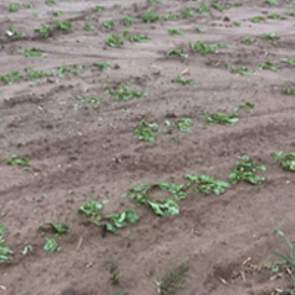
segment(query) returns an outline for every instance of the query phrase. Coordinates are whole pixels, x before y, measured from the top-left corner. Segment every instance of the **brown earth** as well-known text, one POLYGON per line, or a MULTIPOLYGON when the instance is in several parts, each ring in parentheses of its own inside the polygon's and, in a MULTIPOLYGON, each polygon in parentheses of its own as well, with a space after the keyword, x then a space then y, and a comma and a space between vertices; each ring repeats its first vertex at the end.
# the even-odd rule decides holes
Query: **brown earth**
MULTIPOLYGON (((272 254, 274 250, 286 250, 273 234, 273 229, 280 225, 290 239, 294 236, 294 175, 283 171, 271 157, 272 152, 294 150, 295 144, 295 97, 283 95, 280 90, 287 84, 294 85, 294 66, 284 65, 276 72, 259 69, 258 65, 267 60, 279 62, 281 58, 294 58, 295 34, 295 18, 290 16, 283 20, 268 19, 260 24, 249 21, 251 17, 276 12, 282 15, 295 10, 293 1, 282 1, 276 6, 267 5, 261 0, 240 1, 241 5, 220 12, 212 8, 210 14, 198 14, 192 18, 146 24, 141 21, 141 16, 150 6, 144 1, 126 1, 61 0, 50 6, 41 1, 26 1, 34 6, 11 14, 6 9, 12 1, 2 0, 0 6, 0 63, 1 75, 13 70, 23 71, 27 67, 45 70, 72 64, 88 65, 98 61, 110 61, 113 67, 103 72, 96 69, 88 69, 80 75, 70 75, 64 78, 52 77, 35 82, 22 81, 7 85, 1 82, 0 95, 0 214, 2 223, 9 228, 7 242, 16 253, 10 263, 0 265, 0 294, 11 295, 94 295, 115 294, 146 295, 157 294, 157 283, 167 271, 186 261, 189 266, 188 278, 177 294, 190 295, 275 294, 274 289, 288 287, 287 279, 270 280, 273 275, 268 267, 274 258, 272 254), (182 184, 185 173, 202 173, 225 179, 239 156, 249 154, 256 160, 267 165, 267 181, 257 186, 240 183, 221 196, 205 196, 195 192, 182 202, 180 215, 167 218, 154 217, 145 207, 138 207, 123 195, 135 184, 156 181, 174 181, 182 184), (106 202, 105 211, 110 212, 136 207, 141 216, 141 222, 103 238, 99 229, 85 224, 85 220, 76 212, 82 203, 92 199, 106 202), (141 119, 161 123, 168 118, 180 118, 187 115, 195 121, 190 134, 174 130, 160 135, 156 144, 141 143, 132 132, 141 119), (105 45, 105 39, 113 32, 101 27, 104 20, 114 19, 116 24, 114 31, 119 33, 126 29, 119 21, 126 14, 137 18, 129 31, 148 35, 152 39, 144 43, 127 43, 121 48, 111 48, 105 45), (216 53, 204 56, 192 54, 184 61, 166 58, 164 53, 178 45, 185 45, 198 40, 229 44, 216 53), (246 100, 255 102, 255 110, 242 114, 239 122, 231 126, 209 125, 203 121, 202 113, 231 110, 246 100), (53 254, 43 251, 44 237, 36 229, 45 222, 61 222, 71 225, 70 234, 58 239, 63 251, 53 254), (105 89, 122 81, 147 93, 144 97, 126 102, 116 102, 105 89), (33 30, 42 24, 51 23, 54 19, 73 20, 73 31, 67 34, 56 32, 48 39, 42 41, 33 30), (6 161, 13 153, 31 158, 32 166, 26 169, 6 165, 6 161), (77 95, 97 95, 105 98, 99 107, 84 106, 77 99, 77 95), (252 76, 246 77, 231 73, 225 64, 248 66, 256 71, 252 76), (183 86, 170 82, 184 70, 187 77, 197 81, 196 85, 183 86), (46 57, 33 59, 24 57, 23 50, 32 47, 45 50, 46 57), (7 37, 5 33, 12 24, 27 35, 19 40, 7 37), (110 279, 109 264, 115 264, 120 272, 119 286, 113 286, 110 279), (271 43, 256 36, 276 31, 281 38, 271 43), (19 253, 26 244, 34 245, 34 252, 24 257, 19 253), (169 28, 180 28, 186 33, 182 36, 169 36, 169 28), (257 37, 257 42, 247 46, 240 42, 246 36, 257 37), (92 23, 94 30, 87 33, 83 28, 86 22, 92 23), (105 10, 99 14, 93 10, 97 4, 105 6, 105 10), (64 11, 64 16, 54 17, 53 11, 64 11)), ((197 7, 201 1, 164 0, 153 8, 161 15, 171 12, 178 14, 186 7, 197 7)), ((233 0, 219 3, 238 3, 233 0)))

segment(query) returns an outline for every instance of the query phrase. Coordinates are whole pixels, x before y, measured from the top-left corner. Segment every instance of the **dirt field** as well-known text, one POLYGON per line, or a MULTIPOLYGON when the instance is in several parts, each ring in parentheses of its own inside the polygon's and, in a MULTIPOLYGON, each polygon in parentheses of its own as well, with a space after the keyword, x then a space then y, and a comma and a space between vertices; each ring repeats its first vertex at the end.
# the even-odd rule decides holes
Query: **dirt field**
MULTIPOLYGON (((263 0, 199 1, 170 0, 154 1, 85 0, 25 1, 15 8, 10 0, 2 0, 0 4, 0 196, 0 222, 8 229, 4 240, 14 253, 7 262, 0 264, 0 295, 128 295, 175 294, 183 295, 292 294, 282 291, 290 287, 289 275, 282 270, 274 274, 272 266, 277 259, 272 252, 288 253, 285 244, 272 233, 279 226, 290 239, 295 238, 294 195, 295 183, 294 174, 284 170, 272 156, 275 151, 293 152, 295 148, 295 5, 294 1, 280 0, 275 6, 263 0), (157 217, 147 206, 138 204, 127 196, 127 192, 138 184, 166 182, 186 184, 185 174, 209 175, 225 181, 241 155, 250 155, 254 161, 266 165, 265 180, 256 186, 240 181, 221 195, 205 194, 196 189, 188 189, 186 199, 179 201, 180 211, 176 216, 157 217), (140 222, 121 229, 115 234, 106 232, 106 226, 96 226, 78 211, 82 204, 91 200, 103 203, 106 214, 133 208, 140 216, 140 222), (225 125, 207 123, 206 113, 231 112, 241 105, 254 108, 240 111, 238 123, 225 125), (158 124, 157 137, 154 143, 141 140, 135 130, 142 121, 158 124), (49 223, 64 223, 70 226, 68 234, 60 236, 38 230, 40 226, 49 223), (180 265, 187 266, 186 276, 165 286, 165 275, 180 265), (44 251, 45 237, 54 237, 62 249, 54 254, 44 251), (46 24, 41 33, 34 30, 46 24), (19 161, 9 161, 14 154, 19 161), (192 46, 198 41, 201 48, 192 46)), ((164 198, 161 192, 156 198, 164 198)))

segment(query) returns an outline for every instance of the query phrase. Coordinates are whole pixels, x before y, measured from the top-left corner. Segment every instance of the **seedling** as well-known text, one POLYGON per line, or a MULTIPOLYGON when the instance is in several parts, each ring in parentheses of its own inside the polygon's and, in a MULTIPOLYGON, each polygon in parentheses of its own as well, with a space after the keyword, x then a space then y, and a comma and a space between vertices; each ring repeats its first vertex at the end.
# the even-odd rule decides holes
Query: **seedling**
POLYGON ((249 77, 254 73, 254 71, 246 66, 230 66, 230 69, 231 73, 238 74, 242 76, 249 77))
POLYGON ((123 37, 117 34, 113 34, 107 38, 106 43, 109 46, 115 48, 120 48, 124 45, 124 41, 123 37))
POLYGON ((95 106, 99 105, 103 99, 102 97, 98 96, 78 96, 77 99, 84 104, 95 106))
POLYGON ((207 122, 211 124, 231 125, 232 125, 238 122, 239 120, 238 113, 236 112, 228 113, 222 112, 219 112, 215 113, 205 113, 204 115, 207 122))
POLYGON ((41 70, 26 69, 27 73, 27 78, 32 81, 34 81, 49 77, 53 75, 52 72, 48 72, 41 70))
POLYGON ((21 7, 22 6, 18 3, 12 3, 8 6, 8 10, 10 13, 14 13, 18 11, 19 11, 19 10, 21 7))
POLYGON ((122 23, 123 25, 127 27, 129 27, 133 25, 135 21, 135 18, 132 16, 125 16, 124 18, 123 16, 122 23))
POLYGON ((55 75, 60 78, 63 78, 68 75, 78 75, 82 73, 87 67, 86 65, 80 65, 75 64, 71 65, 64 65, 59 67, 55 70, 54 75, 55 75))
POLYGON ((112 285, 116 286, 120 284, 120 280, 121 274, 119 268, 117 264, 112 263, 110 267, 110 276, 111 274, 110 280, 112 285))
POLYGON ((6 161, 7 165, 14 166, 26 167, 30 167, 31 165, 31 163, 29 159, 27 158, 15 155, 12 156, 6 161))
POLYGON ((43 55, 43 51, 41 49, 35 48, 26 48, 24 51, 24 56, 28 58, 34 58, 41 57, 43 55))
POLYGON ((278 0, 265 0, 265 3, 271 5, 278 5, 279 4, 278 0))
POLYGON ((56 5, 56 1, 54 0, 46 0, 45 3, 45 4, 49 6, 56 5))
POLYGON ((276 41, 280 39, 279 35, 277 33, 271 32, 273 33, 268 33, 263 35, 262 38, 263 39, 269 41, 276 41))
POLYGON ((0 224, 0 264, 2 263, 9 262, 7 261, 11 260, 12 256, 14 253, 12 249, 8 246, 5 240, 6 232, 7 232, 6 227, 2 224, 0 224))
POLYGON ((98 12, 99 13, 105 10, 105 7, 100 5, 97 5, 95 8, 95 12, 98 12))
POLYGON ((4 82, 6 84, 11 84, 19 81, 23 79, 23 75, 19 72, 15 70, 13 71, 12 71, 6 74, 0 76, 0 81, 4 82))
POLYGON ((242 43, 246 45, 253 45, 251 44, 255 43, 255 38, 249 37, 245 37, 241 40, 241 44, 242 43))
POLYGON ((72 27, 72 23, 69 21, 56 21, 55 24, 55 28, 60 31, 67 33, 71 31, 72 27))
POLYGON ((113 20, 107 20, 102 23, 102 24, 105 29, 109 30, 113 30, 115 26, 115 24, 113 20))
POLYGON ((174 21, 178 19, 177 15, 173 14, 170 12, 167 14, 162 16, 161 19, 164 21, 174 21))
POLYGON ((251 18, 250 21, 254 23, 260 23, 265 21, 266 20, 265 17, 261 16, 255 16, 251 18))
POLYGON ((59 17, 64 15, 64 12, 62 11, 55 11, 52 13, 54 17, 59 17))
MULTIPOLYGON (((286 243, 288 250, 289 253, 285 255, 277 252, 275 252, 275 255, 279 257, 281 261, 276 263, 275 266, 277 268, 286 270, 286 273, 290 275, 291 281, 293 286, 293 290, 294 292, 295 284, 295 244, 287 238, 285 234, 282 230, 278 229, 275 229, 274 233, 280 238, 282 239, 284 243, 286 243)), ((287 294, 294 294, 293 292, 291 293, 288 292, 287 294)))
POLYGON ((173 28, 171 29, 168 30, 168 31, 170 35, 175 36, 179 36, 184 34, 184 33, 181 29, 173 28))
POLYGON ((289 65, 293 65, 291 66, 295 65, 295 58, 282 58, 281 61, 281 63, 289 65))
POLYGON ((109 215, 104 218, 106 222, 105 225, 106 230, 110 232, 115 233, 120 229, 124 228, 130 224, 135 224, 139 222, 140 218, 138 214, 135 211, 131 210, 126 210, 120 213, 114 213, 109 215))
POLYGON ((143 34, 131 34, 127 31, 126 30, 123 34, 124 38, 125 38, 130 42, 145 42, 151 39, 147 36, 143 34))
POLYGON ((193 125, 193 122, 191 118, 186 117, 179 119, 176 123, 176 127, 182 132, 186 132, 184 133, 190 132, 193 125))
POLYGON ((93 31, 95 29, 93 25, 91 23, 87 22, 86 22, 83 28, 85 30, 83 31, 89 32, 93 31))
POLYGON ((218 49, 223 47, 225 47, 219 44, 210 44, 202 41, 198 41, 192 44, 191 43, 191 48, 193 51, 194 52, 199 54, 204 55, 212 54, 217 52, 217 48, 218 49))
POLYGON ((43 232, 47 232, 59 235, 63 235, 68 233, 70 228, 69 225, 62 223, 48 223, 44 224, 39 227, 39 231, 43 232))
POLYGON ((134 98, 139 98, 143 96, 145 92, 134 89, 132 89, 126 85, 122 84, 124 85, 119 85, 118 87, 109 90, 110 95, 111 95, 117 98, 118 101, 126 101, 130 100, 134 98))
POLYGON ((253 185, 256 185, 262 183, 265 179, 263 176, 257 175, 257 173, 266 171, 266 166, 259 164, 257 164, 249 155, 245 155, 240 158, 240 159, 230 173, 229 178, 230 182, 233 184, 243 181, 253 185))
POLYGON ((155 143, 159 132, 159 125, 156 123, 150 123, 145 121, 141 121, 134 131, 135 136, 140 140, 151 143, 155 143))
POLYGON ((282 90, 282 94, 290 96, 295 96, 295 86, 294 88, 290 87, 284 87, 282 90))
POLYGON ((196 10, 197 13, 201 14, 210 13, 210 8, 207 4, 203 3, 201 4, 200 4, 198 8, 196 10))
POLYGON ((94 66, 100 68, 98 69, 102 71, 106 70, 111 67, 111 63, 106 61, 100 61, 102 62, 97 62, 93 64, 94 66))
POLYGON ((189 7, 185 8, 181 13, 183 18, 191 18, 195 16, 195 10, 193 8, 189 7))
POLYGON ((295 172, 295 152, 289 153, 285 153, 281 151, 273 154, 274 159, 278 161, 283 169, 288 171, 295 172))
POLYGON ((8 30, 4 33, 10 38, 20 39, 23 38, 25 35, 25 33, 18 31, 14 26, 10 26, 8 30))
POLYGON ((184 86, 193 84, 194 82, 194 80, 185 78, 185 77, 181 75, 177 75, 177 77, 173 80, 172 81, 172 82, 180 84, 184 86))
POLYGON ((163 277, 158 284, 158 291, 160 295, 174 295, 179 289, 183 288, 184 285, 189 271, 189 267, 187 263, 183 263, 178 266, 168 271, 163 277))
POLYGON ((167 57, 175 58, 179 58, 184 59, 188 58, 188 54, 186 53, 184 48, 182 47, 175 47, 177 48, 170 49, 166 54, 167 57))
POLYGON ((81 205, 79 209, 79 212, 83 214, 87 217, 96 218, 100 216, 103 209, 103 204, 96 201, 88 201, 81 205))
POLYGON ((142 18, 144 23, 152 23, 156 22, 160 20, 160 16, 154 11, 150 10, 146 12, 145 12, 143 16, 143 18, 142 18))
POLYGON ((180 211, 178 201, 183 199, 187 196, 186 189, 183 185, 179 185, 172 183, 157 183, 155 184, 139 185, 129 190, 128 195, 129 197, 139 204, 148 206, 152 211, 156 215, 163 217, 178 215, 180 211), (154 200, 150 195, 155 190, 167 192, 170 193, 168 197, 161 201, 154 200))
POLYGON ((46 237, 45 240, 45 242, 43 247, 44 251, 51 253, 57 252, 61 251, 61 248, 56 240, 57 239, 51 238, 46 237))
POLYGON ((242 110, 246 111, 250 111, 254 109, 255 107, 255 103, 254 103, 250 101, 246 101, 242 102, 236 109, 236 113, 237 111, 238 113, 242 110))
POLYGON ((259 65, 261 69, 266 70, 277 71, 279 68, 279 66, 271 61, 269 60, 268 60, 263 63, 259 65))
POLYGON ((50 27, 50 26, 45 24, 40 27, 36 29, 35 30, 36 34, 37 32, 41 38, 46 39, 50 37, 52 35, 53 31, 52 27, 50 27))
POLYGON ((271 13, 271 14, 267 16, 267 18, 275 20, 285 20, 286 18, 286 17, 274 12, 275 13, 271 13))
POLYGON ((186 177, 191 183, 192 184, 197 184, 197 188, 199 192, 206 194, 211 194, 220 195, 224 193, 225 191, 231 187, 230 183, 226 181, 215 179, 214 177, 205 175, 195 176, 197 175, 187 175, 186 177))

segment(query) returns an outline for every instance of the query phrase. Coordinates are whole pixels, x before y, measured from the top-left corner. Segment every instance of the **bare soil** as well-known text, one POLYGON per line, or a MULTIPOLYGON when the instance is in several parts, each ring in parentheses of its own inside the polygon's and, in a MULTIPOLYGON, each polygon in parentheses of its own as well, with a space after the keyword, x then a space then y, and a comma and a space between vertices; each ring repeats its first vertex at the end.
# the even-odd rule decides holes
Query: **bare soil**
MULTIPOLYGON (((0 63, 1 75, 13 70, 23 72, 25 68, 48 70, 64 65, 90 65, 99 61, 111 61, 112 67, 104 71, 90 68, 77 75, 68 75, 63 78, 51 77, 32 82, 24 80, 7 85, 1 82, 0 95, 0 222, 8 227, 7 242, 15 252, 12 261, 0 265, 0 295, 111 295, 116 294, 145 295, 158 294, 157 283, 170 269, 184 262, 189 264, 188 278, 176 294, 199 295, 275 294, 275 288, 287 288, 289 283, 286 277, 274 280, 269 267, 274 260, 273 250, 287 251, 273 234, 273 229, 280 225, 291 240, 294 236, 295 212, 294 192, 295 186, 294 174, 283 171, 270 155, 277 151, 295 151, 295 97, 282 94, 281 89, 287 85, 294 85, 294 65, 281 64, 279 71, 260 70, 258 65, 268 60, 278 64, 282 58, 294 58, 295 34, 295 17, 285 15, 295 10, 294 2, 281 0, 279 5, 269 6, 262 0, 246 0, 221 12, 211 7, 209 14, 197 14, 191 18, 181 18, 181 11, 186 7, 198 7, 201 1, 166 0, 153 6, 144 1, 132 1, 56 0, 56 5, 46 5, 44 0, 19 1, 33 6, 11 14, 6 8, 14 1, 2 0, 0 4, 0 63), (157 218, 147 208, 138 206, 126 197, 125 193, 136 184, 159 181, 184 182, 183 177, 186 173, 208 174, 224 180, 239 157, 249 153, 255 160, 267 164, 266 181, 257 187, 242 182, 219 197, 194 192, 181 203, 181 212, 177 217, 157 218), (104 201, 107 213, 134 207, 141 215, 141 223, 103 237, 99 228, 85 223, 85 219, 77 213, 81 204, 89 200, 104 201), (184 117, 192 117, 194 124, 190 133, 176 131, 161 133, 155 145, 139 141, 134 135, 134 129, 142 119, 162 124, 168 118, 178 119, 184 117), (186 60, 166 58, 167 50, 199 40, 227 44, 216 53, 204 56, 190 53, 186 60), (44 237, 38 230, 38 226, 48 222, 68 223, 71 227, 69 234, 58 239, 63 251, 51 254, 43 251, 44 237), (243 112, 238 123, 230 126, 208 125, 201 116, 205 112, 230 111, 246 100, 256 104, 252 112, 243 112), (147 34, 151 40, 143 43, 126 42, 122 48, 110 48, 104 42, 111 33, 121 33, 126 29, 120 21, 125 15, 135 16, 135 24, 127 29, 133 33, 147 34), (145 92, 146 96, 120 103, 109 95, 107 89, 122 82, 145 92), (56 19, 72 21, 73 27, 70 33, 56 32, 46 40, 41 39, 34 30, 42 24, 52 24, 56 19), (159 21, 151 24, 142 22, 142 15, 151 7, 161 16, 170 12, 178 15, 177 20, 159 21), (29 157, 32 163, 30 169, 8 166, 5 161, 13 154, 29 157), (246 66, 256 71, 252 76, 246 77, 230 72, 226 64, 246 66), (94 95, 103 97, 103 101, 96 107, 85 105, 76 98, 82 95, 94 95), (40 58, 26 58, 23 53, 24 48, 40 48, 47 54, 40 58), (171 82, 180 73, 196 81, 195 85, 182 86, 171 82), (27 35, 19 39, 6 37, 6 32, 11 25, 27 35), (110 265, 116 265, 120 272, 119 285, 115 286, 111 282, 110 265), (262 34, 277 32, 281 39, 272 42, 259 38, 262 34), (102 27, 102 21, 115 20, 115 29, 110 31, 102 27), (33 245, 34 251, 25 257, 20 254, 22 248, 28 244, 33 245), (182 29, 185 34, 181 36, 170 36, 167 30, 172 28, 182 29), (259 14, 267 18, 265 22, 253 23, 249 19, 259 14), (283 21, 266 17, 275 12, 287 16, 283 21), (247 36, 256 38, 255 44, 245 45, 240 41, 247 36), (95 28, 89 32, 83 29, 87 21, 95 28), (95 12, 95 5, 104 5, 105 11, 95 12), (63 11, 64 15, 55 17, 53 11, 63 11)), ((234 4, 239 1, 219 1, 223 4, 234 4)))

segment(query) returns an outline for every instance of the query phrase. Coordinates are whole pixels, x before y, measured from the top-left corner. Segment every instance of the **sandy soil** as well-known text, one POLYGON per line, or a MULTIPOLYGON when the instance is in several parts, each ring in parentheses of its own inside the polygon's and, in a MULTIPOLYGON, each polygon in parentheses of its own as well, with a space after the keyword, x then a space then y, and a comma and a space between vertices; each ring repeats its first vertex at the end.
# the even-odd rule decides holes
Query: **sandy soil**
MULTIPOLYGON (((145 295, 158 294, 157 283, 171 269, 185 261, 189 266, 188 277, 176 294, 195 295, 275 294, 275 289, 289 287, 287 277, 270 281, 274 274, 269 269, 274 250, 285 251, 284 245, 273 235, 273 229, 280 225, 290 239, 294 237, 295 205, 293 201, 295 184, 294 174, 283 171, 270 155, 277 151, 294 151, 295 143, 294 96, 283 95, 281 89, 287 85, 294 85, 294 66, 280 63, 281 58, 294 58, 295 34, 295 17, 289 16, 281 20, 267 18, 273 12, 283 15, 295 10, 295 3, 281 0, 279 5, 271 6, 260 0, 244 1, 221 12, 211 7, 208 14, 196 14, 190 18, 182 18, 181 11, 186 7, 197 8, 202 1, 163 0, 161 4, 151 5, 144 1, 132 1, 56 0, 56 5, 46 5, 43 0, 21 1, 33 4, 31 8, 22 7, 18 12, 10 13, 7 8, 12 1, 2 0, 0 4, 0 76, 16 69, 22 73, 27 68, 50 70, 66 64, 90 65, 100 61, 109 61, 113 66, 104 71, 90 67, 78 75, 67 75, 63 78, 51 77, 32 82, 25 79, 8 85, 0 84, 0 222, 8 227, 7 242, 16 253, 10 262, 0 265, 0 295, 92 295, 116 294, 145 295), (181 212, 177 217, 157 218, 146 208, 135 204, 124 195, 136 184, 159 181, 184 182, 183 176, 187 173, 202 173, 225 179, 239 157, 247 153, 267 166, 266 181, 256 187, 242 182, 219 197, 193 192, 181 204, 181 212), (142 215, 140 223, 104 237, 96 226, 90 225, 77 212, 81 204, 88 200, 104 201, 107 213, 134 207, 142 215), (155 145, 140 141, 134 135, 134 129, 142 119, 163 124, 167 118, 175 120, 189 116, 194 122, 191 132, 183 133, 176 130, 161 133, 155 145), (44 236, 37 229, 47 221, 70 224, 70 234, 58 239, 63 250, 58 253, 47 253, 43 250, 44 236), (243 112, 238 123, 230 126, 208 125, 203 118, 203 112, 230 111, 244 101, 256 103, 253 112, 243 112), (215 53, 204 56, 190 52, 186 60, 166 58, 165 52, 180 45, 186 46, 198 40, 228 44, 215 53), (135 22, 128 30, 133 33, 147 34, 151 40, 143 43, 126 42, 122 48, 111 48, 104 43, 110 34, 126 31, 120 20, 125 15, 135 16, 135 22), (109 95, 107 89, 123 82, 146 93, 142 98, 119 102, 109 95), (56 19, 72 21, 73 28, 70 33, 54 31, 52 36, 43 41, 34 30, 42 24, 52 24, 56 19), (170 12, 179 16, 176 20, 143 23, 142 16, 150 8, 162 16, 170 12), (29 157, 32 166, 26 169, 7 165, 5 160, 14 154, 29 157), (227 65, 245 65, 256 72, 247 77, 231 73, 227 65), (101 96, 103 100, 96 108, 83 104, 76 97, 85 95, 101 96), (184 86, 170 82, 181 72, 197 84, 184 86), (41 48, 45 54, 40 58, 26 58, 23 53, 25 48, 41 48), (110 264, 116 265, 120 273, 119 286, 111 283, 110 264), (267 60, 281 64, 278 71, 262 70, 259 65, 267 60), (8 37, 6 31, 12 26, 27 35, 20 38, 8 37), (281 38, 276 41, 264 40, 261 35, 276 32, 281 38), (115 20, 115 30, 108 30, 102 27, 103 20, 115 20), (167 31, 173 27, 185 31, 183 36, 171 36, 167 31), (33 245, 33 252, 26 256, 20 254, 24 245, 33 245), (240 42, 246 36, 255 37, 257 41, 249 46, 240 42), (266 16, 266 22, 254 23, 249 20, 256 15, 266 16), (85 22, 93 25, 93 31, 84 31, 85 22), (97 4, 105 6, 105 11, 98 12, 94 9, 97 4), (63 11, 65 15, 53 16, 56 11, 63 11)), ((239 1, 219 1, 224 4, 233 4, 239 1)))

